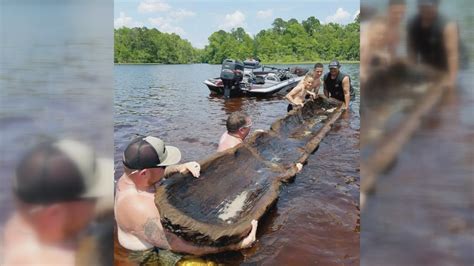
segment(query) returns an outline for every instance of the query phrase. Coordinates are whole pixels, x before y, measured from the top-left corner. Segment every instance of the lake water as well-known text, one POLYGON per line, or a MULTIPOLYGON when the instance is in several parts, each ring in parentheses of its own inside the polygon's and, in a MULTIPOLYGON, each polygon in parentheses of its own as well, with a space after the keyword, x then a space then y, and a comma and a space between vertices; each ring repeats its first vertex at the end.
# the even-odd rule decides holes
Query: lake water
MULTIPOLYGON (((318 263, 322 265, 347 264, 359 264, 359 208, 359 64, 344 64, 342 70, 351 76, 357 96, 350 112, 346 112, 321 143, 318 151, 308 159, 308 163, 292 183, 284 185, 277 203, 259 224, 256 243, 252 248, 239 252, 228 253, 211 257, 216 261, 232 264, 278 264, 305 265, 318 263), (355 182, 346 182, 354 177, 355 182)), ((128 142, 138 134, 158 136, 167 143, 178 147, 183 155, 183 162, 203 159, 214 153, 217 148, 220 136, 225 130, 225 122, 229 113, 242 110, 251 115, 254 125, 252 129, 269 129, 271 123, 286 114, 287 103, 281 95, 262 99, 254 98, 234 98, 226 101, 221 97, 213 96, 203 82, 207 78, 218 76, 220 69, 219 65, 197 64, 193 65, 116 65, 114 70, 115 80, 115 178, 122 174, 121 155, 128 142)), ((115 250, 116 263, 128 264, 126 251, 119 248, 115 250)), ((286 65, 277 65, 277 67, 289 67, 286 65)), ((299 65, 309 68, 313 65, 299 65)))
POLYGON ((73 138, 92 146, 101 157, 112 158, 113 150, 113 80, 113 41, 111 3, 99 1, 86 1, 82 2, 45 0, 40 3, 34 0, 17 1, 5 0, 1 4, 0 27, 1 42, 0 47, 0 144, 1 148, 0 159, 0 228, 13 208, 11 188, 11 181, 20 157, 39 141, 49 138, 73 138), (89 14, 86 19, 83 14, 89 14))

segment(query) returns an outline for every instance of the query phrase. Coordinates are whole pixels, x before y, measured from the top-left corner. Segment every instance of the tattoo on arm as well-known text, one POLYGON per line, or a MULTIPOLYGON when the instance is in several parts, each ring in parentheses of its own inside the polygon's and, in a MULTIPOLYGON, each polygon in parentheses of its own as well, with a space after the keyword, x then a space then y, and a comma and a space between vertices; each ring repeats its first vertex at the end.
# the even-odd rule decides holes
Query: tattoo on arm
POLYGON ((151 238, 156 234, 159 229, 158 225, 156 224, 157 220, 156 218, 149 218, 146 223, 145 223, 143 227, 144 227, 144 233, 147 237, 151 238))
POLYGON ((160 243, 162 244, 158 247, 164 248, 163 244, 164 245, 168 246, 166 238, 163 231, 160 228, 158 224, 160 221, 156 218, 148 218, 148 219, 144 225, 143 224, 143 229, 145 237, 151 241, 154 241, 152 242, 155 246, 159 246, 155 243, 160 243))

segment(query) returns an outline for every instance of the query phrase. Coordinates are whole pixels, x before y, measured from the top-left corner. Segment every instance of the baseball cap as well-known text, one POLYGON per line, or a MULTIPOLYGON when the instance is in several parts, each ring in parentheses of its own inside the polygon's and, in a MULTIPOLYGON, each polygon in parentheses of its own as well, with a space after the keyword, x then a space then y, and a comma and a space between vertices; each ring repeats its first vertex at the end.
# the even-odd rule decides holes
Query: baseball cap
POLYGON ((47 203, 64 202, 82 199, 88 199, 113 196, 113 159, 97 158, 94 151, 89 147, 84 144, 74 140, 65 139, 46 142, 39 144, 24 156, 19 162, 13 182, 13 189, 18 199, 26 203, 47 204, 47 203))
POLYGON ((340 64, 339 61, 335 60, 331 61, 329 64, 329 68, 340 68, 340 64))
POLYGON ((167 145, 161 139, 151 136, 141 137, 135 139, 128 145, 123 154, 123 164, 128 168, 138 170, 150 168, 154 168, 177 164, 181 159, 181 153, 178 148, 167 145))

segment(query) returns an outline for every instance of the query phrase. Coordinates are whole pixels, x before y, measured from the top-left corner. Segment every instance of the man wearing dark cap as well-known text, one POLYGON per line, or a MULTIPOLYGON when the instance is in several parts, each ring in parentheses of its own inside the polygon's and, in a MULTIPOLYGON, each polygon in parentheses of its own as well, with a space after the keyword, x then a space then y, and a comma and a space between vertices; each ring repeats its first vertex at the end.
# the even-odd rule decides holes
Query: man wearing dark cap
POLYGON ((97 203, 103 199, 113 197, 113 163, 111 159, 97 158, 92 150, 83 144, 72 140, 59 140, 40 144, 22 158, 19 164, 13 182, 13 189, 16 206, 16 210, 5 226, 4 237, 4 253, 0 261, 0 265, 76 265, 77 261, 76 251, 83 233, 94 217, 97 203))
POLYGON ((459 57, 460 47, 458 26, 455 22, 449 21, 441 15, 438 11, 439 0, 418 0, 418 12, 412 20, 408 24, 408 51, 409 59, 416 63, 420 63, 429 65, 441 71, 447 71, 447 76, 446 80, 448 85, 453 86, 456 84, 457 74, 459 66, 459 57))
POLYGON ((255 241, 257 221, 252 221, 252 229, 248 237, 238 244, 221 248, 201 246, 196 246, 163 229, 159 213, 154 201, 155 185, 159 185, 159 181, 165 177, 177 172, 184 173, 188 171, 198 178, 200 172, 200 164, 193 162, 177 165, 181 158, 181 153, 176 147, 165 145, 161 139, 152 136, 135 138, 125 149, 123 156, 124 173, 117 183, 115 203, 115 217, 117 222, 118 238, 119 242, 123 247, 136 253, 147 253, 156 251, 160 254, 167 250, 198 255, 245 248, 255 241))
POLYGON ((324 85, 324 93, 326 97, 331 97, 341 101, 345 102, 345 108, 348 109, 350 101, 354 99, 355 95, 351 82, 349 75, 346 74, 340 71, 340 67, 341 67, 340 63, 336 60, 330 62, 329 67, 330 70, 329 73, 326 73, 323 79, 324 85))

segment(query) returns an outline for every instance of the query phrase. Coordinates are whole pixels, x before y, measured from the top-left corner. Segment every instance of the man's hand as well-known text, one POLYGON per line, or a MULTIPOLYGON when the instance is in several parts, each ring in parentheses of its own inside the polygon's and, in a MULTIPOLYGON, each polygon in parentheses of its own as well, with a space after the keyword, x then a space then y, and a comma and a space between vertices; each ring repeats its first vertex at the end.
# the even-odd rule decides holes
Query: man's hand
POLYGON ((309 92, 308 90, 308 94, 310 95, 310 98, 314 100, 316 98, 316 94, 313 92, 309 92))
POLYGON ((258 221, 254 219, 254 220, 251 221, 252 228, 251 231, 247 237, 243 240, 242 241, 240 247, 243 248, 241 249, 250 247, 255 241, 256 239, 256 232, 258 224, 258 221))
POLYGON ((299 163, 296 163, 297 173, 300 173, 303 167, 303 164, 299 163))
POLYGON ((182 164, 178 166, 178 171, 182 174, 184 174, 188 172, 189 171, 196 178, 200 176, 200 167, 199 163, 195 162, 187 162, 189 163, 182 164))

